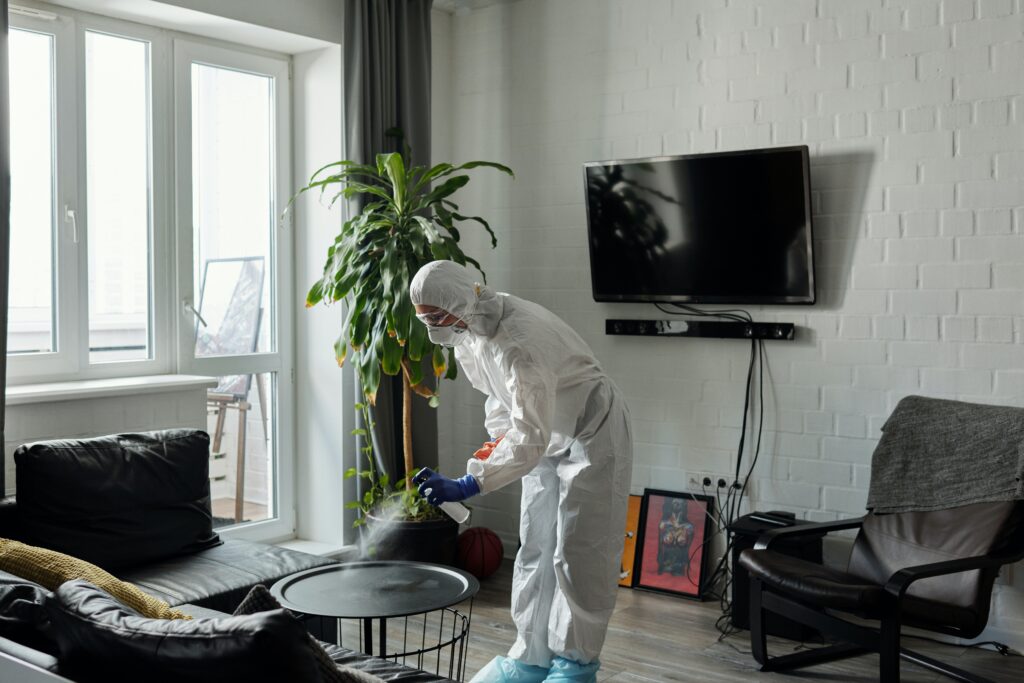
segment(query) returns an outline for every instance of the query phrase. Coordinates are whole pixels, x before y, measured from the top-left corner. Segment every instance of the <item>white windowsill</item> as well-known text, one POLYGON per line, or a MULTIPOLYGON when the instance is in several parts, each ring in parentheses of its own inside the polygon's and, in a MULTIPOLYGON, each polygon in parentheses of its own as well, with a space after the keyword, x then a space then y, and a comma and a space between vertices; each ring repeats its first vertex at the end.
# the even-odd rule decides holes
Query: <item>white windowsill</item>
POLYGON ((342 561, 350 561, 359 559, 359 552, 357 547, 353 545, 341 545, 314 541, 296 538, 276 543, 279 547, 324 557, 328 557, 342 561))
POLYGON ((49 402, 156 393, 185 390, 192 388, 208 388, 216 386, 218 379, 211 377, 188 375, 154 375, 107 379, 85 380, 12 386, 6 388, 6 406, 49 402))

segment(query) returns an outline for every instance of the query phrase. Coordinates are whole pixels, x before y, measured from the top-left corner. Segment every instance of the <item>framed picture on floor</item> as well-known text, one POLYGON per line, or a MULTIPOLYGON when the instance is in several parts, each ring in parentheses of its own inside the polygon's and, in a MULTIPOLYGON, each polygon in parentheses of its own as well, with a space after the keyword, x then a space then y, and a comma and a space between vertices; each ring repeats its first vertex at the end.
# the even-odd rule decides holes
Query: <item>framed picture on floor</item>
POLYGON ((714 500, 711 496, 682 492, 645 489, 640 514, 633 572, 633 587, 702 600, 706 587, 706 576, 709 553, 705 545, 711 534, 714 500))
POLYGON ((638 534, 640 513, 643 497, 639 495, 629 495, 624 544, 620 569, 619 586, 632 587, 634 579, 634 563, 636 544, 638 534))

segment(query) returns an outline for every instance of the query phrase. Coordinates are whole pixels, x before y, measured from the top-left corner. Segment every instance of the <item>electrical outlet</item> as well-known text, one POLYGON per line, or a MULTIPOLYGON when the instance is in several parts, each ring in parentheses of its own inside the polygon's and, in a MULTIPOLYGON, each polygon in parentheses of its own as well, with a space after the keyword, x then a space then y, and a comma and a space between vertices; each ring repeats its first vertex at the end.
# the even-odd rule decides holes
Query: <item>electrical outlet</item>
POLYGON ((733 478, 731 474, 715 473, 710 473, 707 475, 711 480, 711 484, 707 489, 714 491, 721 491, 725 492, 733 482, 733 478))
POLYGON ((713 493, 717 491, 726 491, 733 480, 730 475, 721 473, 697 471, 687 472, 686 481, 686 488, 691 491, 698 492, 713 493), (719 481, 725 481, 724 486, 719 486, 719 481))

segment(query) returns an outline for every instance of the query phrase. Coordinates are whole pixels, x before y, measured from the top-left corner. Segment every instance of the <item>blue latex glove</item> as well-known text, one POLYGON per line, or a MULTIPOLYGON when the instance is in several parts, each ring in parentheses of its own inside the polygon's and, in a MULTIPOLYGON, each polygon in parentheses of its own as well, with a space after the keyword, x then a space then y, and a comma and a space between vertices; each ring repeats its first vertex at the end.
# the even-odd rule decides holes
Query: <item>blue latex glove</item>
POLYGON ((478 483, 469 473, 463 477, 454 480, 434 472, 428 468, 423 468, 413 477, 413 483, 418 484, 418 492, 427 499, 429 503, 436 506, 446 502, 456 502, 464 500, 478 494, 480 490, 478 483), (425 493, 429 489, 431 493, 425 493))

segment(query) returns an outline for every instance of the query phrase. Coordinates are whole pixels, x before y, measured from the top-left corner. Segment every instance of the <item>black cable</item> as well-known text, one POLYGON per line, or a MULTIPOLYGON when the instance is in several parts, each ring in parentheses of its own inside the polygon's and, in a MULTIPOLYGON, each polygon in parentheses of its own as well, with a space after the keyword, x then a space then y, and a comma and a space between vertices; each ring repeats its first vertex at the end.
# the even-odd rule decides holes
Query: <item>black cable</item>
POLYGON ((912 638, 948 646, 969 648, 988 649, 984 646, 991 646, 993 652, 997 652, 1003 656, 1009 656, 1020 657, 1024 655, 1005 644, 997 641, 992 640, 980 641, 972 643, 961 644, 949 642, 926 636, 910 634, 903 634, 902 637, 907 638, 912 638))
POLYGON ((744 393, 744 404, 741 425, 741 432, 737 452, 737 461, 734 476, 734 483, 739 480, 742 462, 743 449, 745 441, 747 420, 750 404, 751 383, 755 361, 756 340, 751 339, 751 351, 744 393))
MULTIPOLYGON (((727 499, 730 503, 729 510, 722 514, 727 520, 727 527, 731 527, 741 509, 743 497, 746 492, 749 481, 759 457, 763 437, 764 419, 764 385, 766 353, 762 340, 752 340, 751 361, 748 367, 748 380, 746 384, 743 434, 747 433, 745 424, 752 396, 752 373, 757 362, 758 390, 757 407, 759 414, 753 453, 745 475, 741 479, 739 475, 740 467, 737 467, 737 477, 730 489, 727 499)), ((732 604, 728 594, 735 579, 731 566, 726 566, 725 577, 721 600, 722 614, 716 622, 716 628, 720 631, 719 641, 741 630, 732 625, 732 604)), ((734 541, 733 535, 729 540, 723 560, 727 561, 730 557, 734 541)), ((751 422, 751 430, 755 429, 751 422)))
POLYGON ((759 457, 763 432, 764 418, 764 379, 766 359, 766 353, 763 340, 758 340, 759 350, 759 397, 758 402, 759 412, 759 422, 756 442, 754 451, 751 462, 746 475, 744 478, 739 495, 740 501, 746 492, 747 487, 759 457))
MULTIPOLYGON (((728 484, 723 503, 721 489, 716 486, 714 500, 718 506, 717 520, 712 516, 716 528, 715 532, 709 535, 691 555, 709 546, 710 542, 721 534, 725 535, 726 547, 707 580, 707 594, 718 599, 722 613, 716 621, 716 627, 720 634, 719 640, 738 631, 731 623, 732 605, 730 593, 734 580, 730 559, 735 540, 734 535, 729 532, 742 506, 742 499, 760 452, 764 420, 763 394, 765 354, 762 340, 751 339, 751 348, 744 391, 744 398, 740 432, 733 481, 728 484), (758 392, 757 407, 760 411, 752 456, 745 476, 741 477, 749 417, 752 440, 754 436, 754 424, 752 418, 753 384, 755 368, 758 374, 758 392)), ((701 310, 685 304, 669 303, 672 309, 655 302, 657 309, 670 315, 682 313, 700 317, 709 317, 748 323, 753 323, 752 314, 742 309, 701 310)))
MULTIPOLYGON (((673 303, 668 304, 690 314, 702 317, 718 317, 735 320, 743 322, 753 322, 752 318, 748 311, 741 309, 725 309, 709 310, 697 309, 687 304, 673 303)), ((659 304, 654 304, 662 311, 671 313, 671 311, 667 311, 659 304)))

